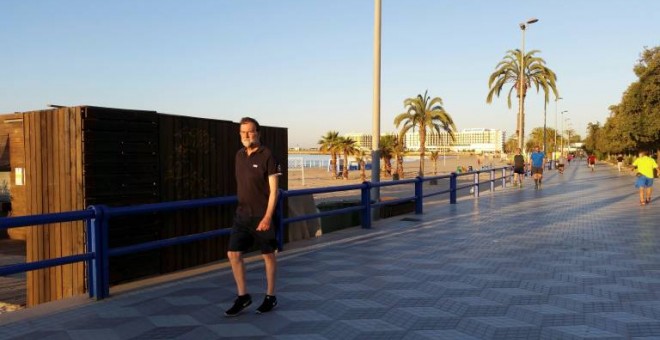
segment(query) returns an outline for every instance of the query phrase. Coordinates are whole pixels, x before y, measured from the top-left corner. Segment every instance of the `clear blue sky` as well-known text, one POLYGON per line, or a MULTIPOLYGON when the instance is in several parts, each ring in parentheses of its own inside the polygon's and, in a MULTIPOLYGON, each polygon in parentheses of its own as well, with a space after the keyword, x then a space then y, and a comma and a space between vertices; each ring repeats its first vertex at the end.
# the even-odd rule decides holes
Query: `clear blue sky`
MULTIPOLYGON (((46 104, 103 106, 155 110, 161 112, 237 121, 244 115, 255 116, 262 124, 289 127, 289 146, 312 146, 328 130, 371 133, 372 99, 373 0, 124 0, 102 1, 76 0, 5 0, 0 3, 0 113, 46 108, 46 104)), ((518 23, 534 16, 541 19, 527 30, 526 49, 540 49, 549 66, 558 74, 560 95, 559 111, 568 110, 572 126, 581 134, 589 121, 604 121, 612 104, 617 104, 629 83, 635 79, 632 68, 644 46, 660 45, 660 0, 465 1, 435 0, 383 0, 382 63, 382 132, 394 131, 393 116, 403 111, 402 100, 429 89, 431 96, 440 96, 459 129, 481 127, 514 131, 517 106, 507 109, 505 97, 486 105, 487 78, 508 49, 519 48, 522 40, 518 23)), ((542 96, 531 93, 527 102, 527 132, 543 123, 542 96)), ((554 126, 555 102, 548 107, 548 126, 554 126)))

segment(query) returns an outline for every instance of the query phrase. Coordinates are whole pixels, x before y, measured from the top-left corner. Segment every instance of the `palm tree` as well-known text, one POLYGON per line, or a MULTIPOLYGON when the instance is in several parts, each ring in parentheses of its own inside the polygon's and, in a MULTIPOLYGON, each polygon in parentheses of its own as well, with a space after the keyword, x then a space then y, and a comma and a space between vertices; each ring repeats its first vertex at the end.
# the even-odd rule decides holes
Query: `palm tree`
POLYGON ((337 143, 340 137, 338 131, 328 131, 318 142, 321 152, 329 153, 331 157, 330 166, 332 170, 332 174, 333 178, 337 178, 337 143))
POLYGON ((419 133, 420 145, 420 156, 419 175, 423 177, 424 169, 424 158, 425 154, 427 130, 440 134, 441 130, 446 131, 452 140, 455 140, 454 132, 456 128, 452 118, 444 109, 442 100, 439 96, 432 99, 427 95, 428 91, 426 91, 423 96, 421 94, 416 97, 404 100, 404 105, 406 112, 400 114, 395 117, 394 122, 397 128, 402 124, 403 125, 400 131, 400 136, 404 136, 408 131, 417 129, 419 133))
POLYGON ((404 176, 403 177, 404 171, 404 162, 405 150, 404 145, 401 139, 397 137, 396 144, 394 145, 393 152, 394 157, 395 155, 396 161, 396 170, 395 172, 398 178, 402 179, 404 176))
POLYGON ((366 181, 366 160, 369 155, 370 155, 370 151, 365 150, 360 148, 357 154, 359 158, 358 160, 361 174, 361 181, 364 182, 366 181))
POLYGON ((434 169, 433 174, 436 175, 437 175, 437 162, 439 158, 440 152, 438 151, 432 151, 430 155, 430 158, 434 165, 434 169))
POLYGON ((486 99, 487 103, 491 103, 494 95, 499 97, 502 90, 508 83, 512 84, 507 96, 507 103, 509 108, 511 108, 511 94, 515 88, 518 99, 522 96, 518 117, 517 124, 518 146, 522 148, 524 144, 524 103, 527 91, 530 87, 534 86, 538 92, 543 89, 545 97, 545 103, 549 102, 551 90, 556 98, 559 97, 556 85, 557 77, 555 73, 545 65, 546 61, 534 54, 541 52, 538 50, 533 50, 525 54, 523 61, 521 50, 517 49, 515 50, 509 50, 503 59, 496 65, 495 70, 490 76, 488 81, 489 91, 486 99), (521 60, 525 70, 521 73, 521 60), (520 77, 523 77, 522 87, 520 77))
POLYGON ((385 176, 391 176, 392 170, 391 160, 393 156, 394 149, 397 143, 397 137, 394 135, 384 135, 380 137, 380 144, 381 158, 383 159, 384 173, 385 176))
POLYGON ((343 158, 344 162, 343 167, 343 179, 348 179, 349 170, 348 157, 349 155, 353 155, 359 152, 359 150, 356 144, 356 141, 348 137, 339 137, 337 144, 337 150, 343 154, 343 158))

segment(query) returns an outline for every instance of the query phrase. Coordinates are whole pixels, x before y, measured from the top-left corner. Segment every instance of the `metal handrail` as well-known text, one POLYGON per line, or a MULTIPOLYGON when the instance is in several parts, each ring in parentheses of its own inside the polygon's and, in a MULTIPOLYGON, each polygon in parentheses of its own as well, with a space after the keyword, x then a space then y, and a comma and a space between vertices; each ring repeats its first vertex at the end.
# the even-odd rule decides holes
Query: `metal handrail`
MULTIPOLYGON (((423 198, 450 193, 449 204, 457 204, 457 191, 469 188, 475 188, 475 197, 479 196, 479 185, 489 181, 493 192, 495 182, 502 179, 502 187, 506 186, 506 179, 512 176, 506 172, 511 167, 503 167, 468 172, 375 183, 365 182, 360 184, 284 191, 279 190, 276 218, 278 243, 279 249, 283 248, 284 230, 288 224, 310 219, 356 212, 361 212, 362 228, 371 228, 373 209, 388 205, 415 202, 415 214, 423 214, 423 198), (284 211, 284 200, 290 197, 345 191, 361 190, 361 201, 359 205, 299 216, 287 217, 284 211), (414 184, 414 195, 386 201, 371 202, 371 189, 407 184, 414 184), (450 179, 449 188, 445 190, 424 194, 423 183, 440 179, 450 179), (458 186, 458 177, 474 175, 474 183, 458 186), (489 180, 482 182, 479 175, 487 172, 491 174, 489 180), (495 170, 502 170, 502 177, 495 177, 495 170)), ((92 205, 87 210, 15 217, 0 218, 0 230, 19 227, 32 227, 54 223, 83 221, 86 227, 87 241, 85 253, 26 263, 8 265, 0 267, 0 275, 8 275, 78 262, 87 262, 88 278, 87 288, 90 296, 101 300, 109 295, 109 257, 117 256, 202 240, 229 234, 231 229, 220 229, 122 247, 108 248, 108 223, 111 218, 135 215, 141 215, 213 206, 223 206, 237 203, 237 196, 222 197, 166 202, 120 207, 111 207, 104 205, 92 205)))

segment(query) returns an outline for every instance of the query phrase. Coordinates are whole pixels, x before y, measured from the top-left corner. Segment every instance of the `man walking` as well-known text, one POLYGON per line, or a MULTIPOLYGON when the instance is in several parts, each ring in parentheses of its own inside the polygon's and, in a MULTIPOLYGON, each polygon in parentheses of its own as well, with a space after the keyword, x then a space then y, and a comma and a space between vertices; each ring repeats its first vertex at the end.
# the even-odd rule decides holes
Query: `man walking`
POLYGON ((261 313, 269 312, 278 305, 275 295, 276 261, 275 252, 277 245, 272 219, 277 201, 278 180, 280 173, 279 167, 271 151, 260 143, 260 125, 254 118, 245 117, 240 120, 240 133, 241 141, 244 147, 237 152, 235 169, 238 203, 233 227, 230 235, 228 255, 237 288, 238 296, 235 300, 233 306, 225 312, 226 316, 236 316, 252 303, 251 297, 247 292, 243 254, 255 244, 261 252, 264 260, 267 283, 267 292, 263 302, 256 312, 261 313))
POLYGON ((513 159, 514 171, 514 186, 519 186, 521 189, 523 185, 523 179, 525 172, 525 160, 520 148, 517 148, 513 159))
POLYGON ((617 164, 618 172, 621 172, 623 164, 624 158, 622 154, 619 154, 616 159, 617 160, 617 164))
POLYGON ((594 155, 593 153, 588 156, 587 161, 588 165, 592 172, 595 170, 596 158, 595 153, 594 155))
POLYGON ((535 183, 535 189, 541 189, 542 185, 543 171, 543 167, 545 163, 545 156, 544 152, 541 152, 538 146, 534 148, 534 152, 530 155, 531 170, 535 183))
POLYGON ((654 174, 654 170, 659 170, 657 162, 653 158, 649 157, 647 151, 639 151, 639 157, 633 162, 633 166, 637 169, 638 175, 635 186, 639 189, 640 204, 642 205, 651 204, 651 199, 654 174))

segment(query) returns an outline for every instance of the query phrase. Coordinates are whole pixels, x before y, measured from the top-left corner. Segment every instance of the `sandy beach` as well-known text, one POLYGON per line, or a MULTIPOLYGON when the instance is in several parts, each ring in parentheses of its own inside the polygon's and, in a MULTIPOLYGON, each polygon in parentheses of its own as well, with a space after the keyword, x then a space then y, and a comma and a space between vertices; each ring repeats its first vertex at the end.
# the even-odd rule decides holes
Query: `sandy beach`
MULTIPOLYGON (((361 172, 358 170, 353 170, 349 172, 349 180, 333 178, 331 172, 321 168, 305 168, 304 173, 304 183, 301 169, 289 169, 288 176, 288 187, 290 190, 297 189, 346 185, 361 183, 361 172)), ((460 166, 467 168, 471 166, 475 169, 485 166, 500 167, 506 165, 506 161, 496 158, 480 156, 461 155, 448 157, 443 161, 442 156, 437 162, 437 175, 448 174, 455 171, 460 166)), ((419 163, 418 161, 410 161, 404 163, 404 174, 403 178, 414 178, 417 174, 419 163)), ((434 163, 426 158, 425 163, 425 176, 434 176, 434 163)), ((381 181, 387 181, 392 180, 391 176, 385 176, 381 171, 381 181)), ((366 170, 366 176, 368 182, 371 178, 371 170, 366 170)), ((393 173, 396 166, 393 161, 392 168, 393 173)))

